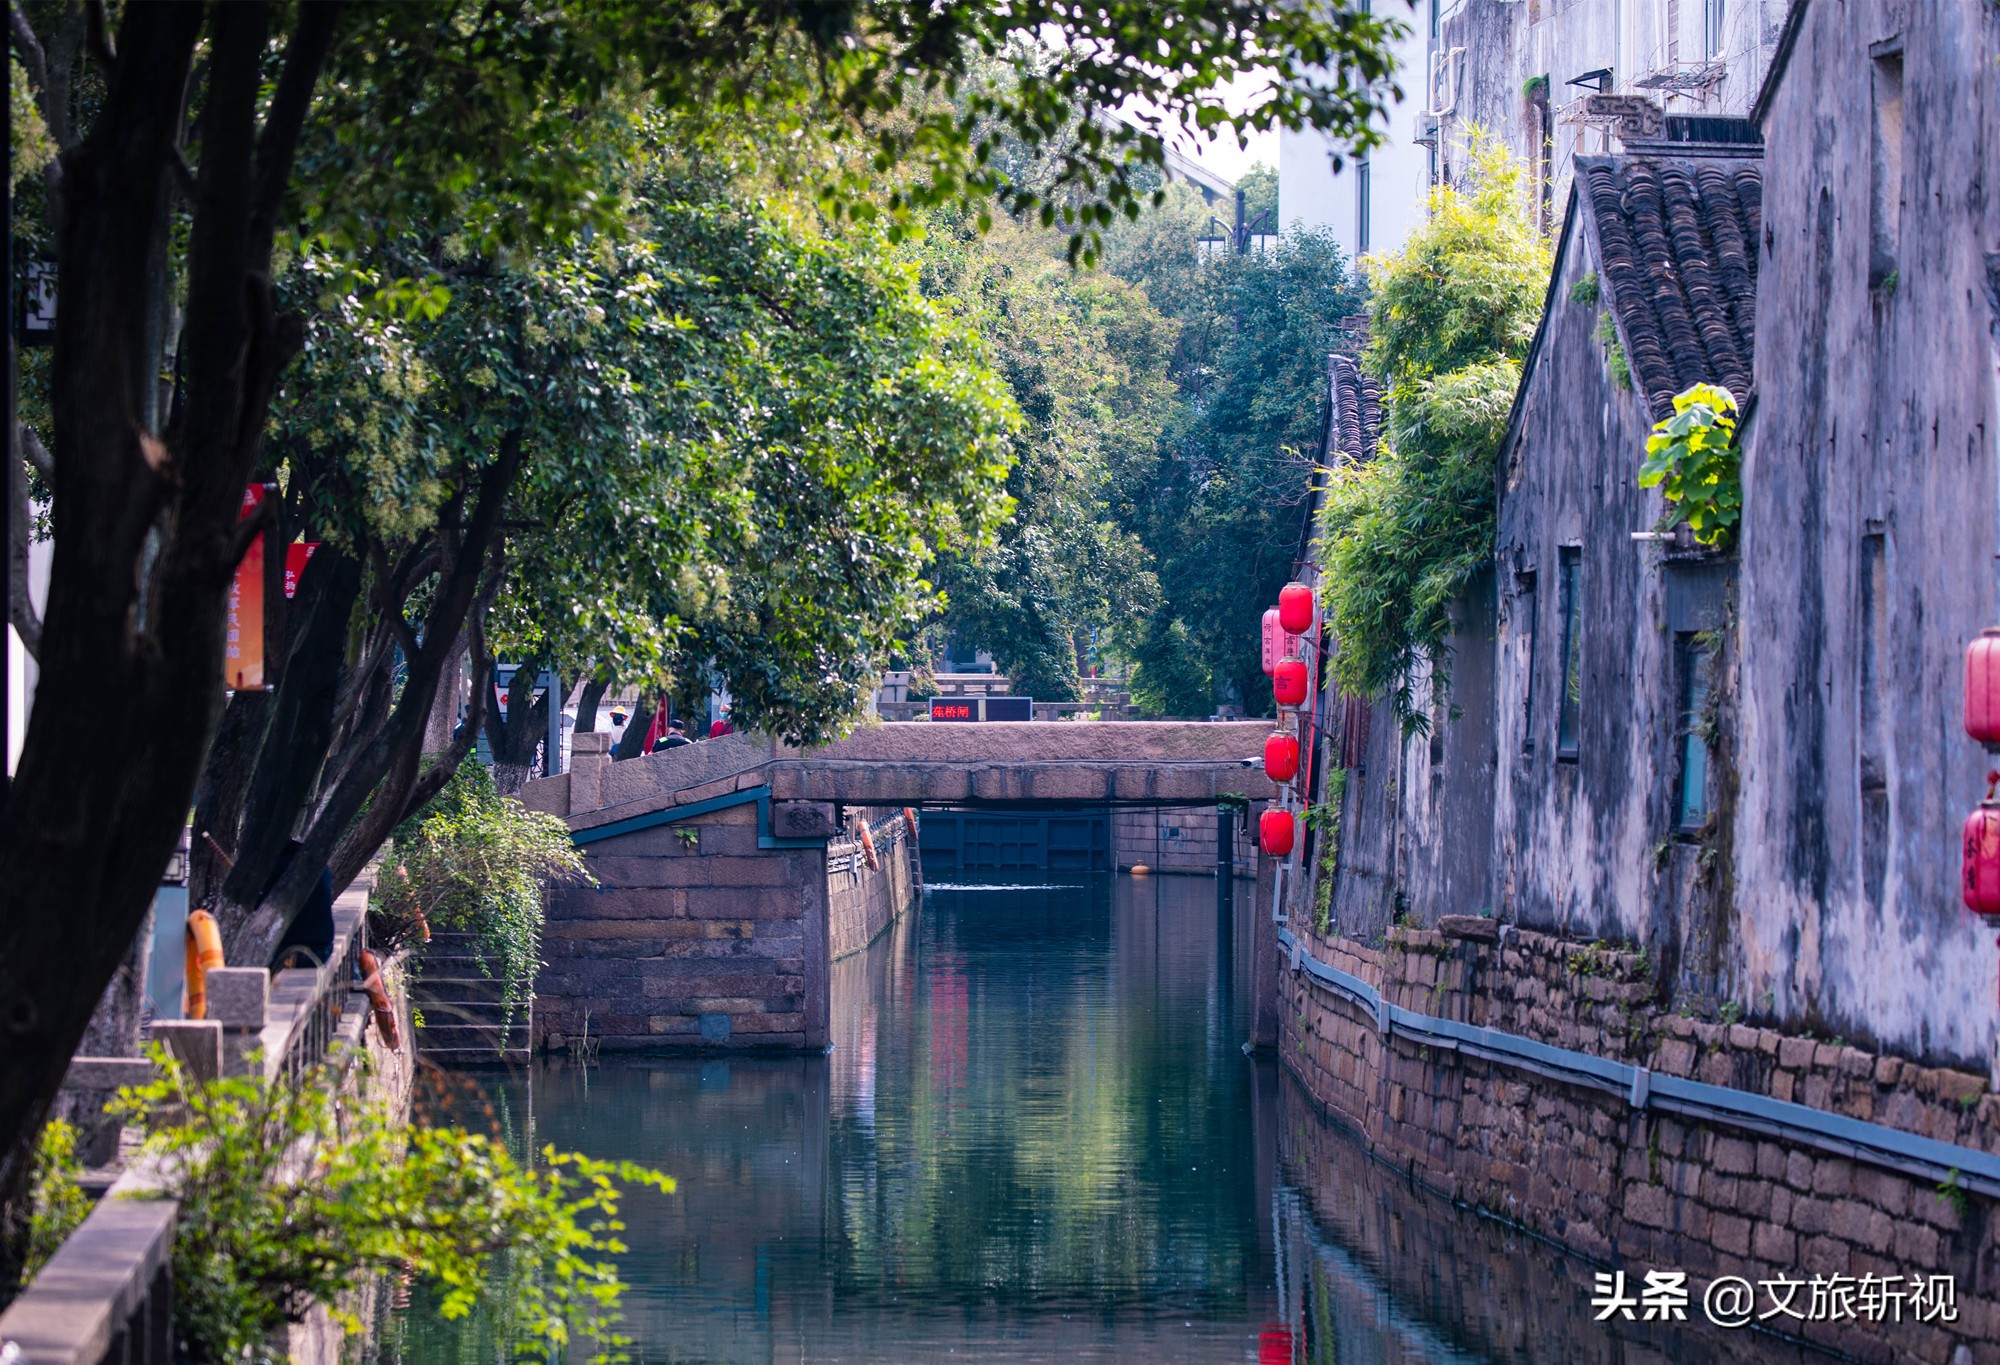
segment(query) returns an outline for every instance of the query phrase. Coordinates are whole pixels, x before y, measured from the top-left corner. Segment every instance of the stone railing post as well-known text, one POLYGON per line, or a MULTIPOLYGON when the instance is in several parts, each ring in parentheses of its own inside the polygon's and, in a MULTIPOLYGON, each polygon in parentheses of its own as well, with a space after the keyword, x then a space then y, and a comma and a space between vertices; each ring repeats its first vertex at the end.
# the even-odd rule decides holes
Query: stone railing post
POLYGON ((610 761, 609 753, 611 736, 603 732, 591 732, 572 735, 567 812, 577 814, 598 809, 603 805, 602 786, 603 771, 610 761))
POLYGON ((151 1037, 184 1068, 190 1080, 199 1083, 218 1080, 223 1073, 224 1042, 222 1022, 214 1019, 198 1020, 157 1020, 150 1027, 151 1037))
MULTIPOLYGON (((224 1074, 239 1075, 249 1073, 246 1055, 262 1044, 269 1002, 270 976, 268 969, 260 968, 218 968, 207 973, 208 1018, 220 1024, 222 1029, 222 1063, 224 1074)), ((267 1068, 274 1059, 265 1058, 267 1068)))

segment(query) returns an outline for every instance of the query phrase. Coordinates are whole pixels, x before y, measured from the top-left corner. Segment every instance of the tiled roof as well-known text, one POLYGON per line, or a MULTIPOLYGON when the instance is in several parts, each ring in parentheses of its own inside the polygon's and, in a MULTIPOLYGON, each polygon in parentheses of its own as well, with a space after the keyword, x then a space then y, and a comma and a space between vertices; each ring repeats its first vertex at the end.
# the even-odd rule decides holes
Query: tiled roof
POLYGON ((1757 247, 1761 218, 1761 170, 1757 160, 1737 157, 1626 155, 1577 159, 1580 186, 1594 229, 1604 298, 1617 317, 1634 380, 1657 419, 1671 414, 1673 395, 1700 381, 1721 384, 1743 400, 1751 383, 1757 247))
POLYGON ((1363 373, 1356 361, 1346 355, 1336 354, 1331 357, 1332 418, 1329 433, 1328 464, 1364 462, 1372 458, 1379 442, 1381 429, 1381 396, 1378 381, 1363 373))

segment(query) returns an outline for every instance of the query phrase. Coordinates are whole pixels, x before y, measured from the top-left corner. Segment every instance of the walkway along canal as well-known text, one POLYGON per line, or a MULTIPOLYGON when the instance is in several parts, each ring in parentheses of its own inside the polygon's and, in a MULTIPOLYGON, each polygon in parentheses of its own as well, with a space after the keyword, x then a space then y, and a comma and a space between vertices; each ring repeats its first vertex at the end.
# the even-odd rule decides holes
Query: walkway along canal
MULTIPOLYGON (((1333 1125, 1271 1061, 1247 1056, 1251 913, 1221 914, 1212 878, 1117 876, 1038 886, 930 885, 917 912, 832 969, 831 1052, 821 1055, 603 1053, 594 1063, 557 1055, 454 1091, 453 1117, 502 1121, 515 1140, 650 1162, 681 1181, 674 1197, 635 1196, 628 1209, 627 1312, 638 1358, 650 1361, 1483 1361, 1798 1360, 1797 1349, 1760 1335, 1677 1328, 1662 1350, 1646 1349, 1658 1325, 1594 1322, 1587 1303, 1594 1267, 1413 1186, 1333 1125)), ((463 1358, 482 1325, 439 1323, 416 1302, 382 1335, 382 1358, 413 1362, 463 1358)))

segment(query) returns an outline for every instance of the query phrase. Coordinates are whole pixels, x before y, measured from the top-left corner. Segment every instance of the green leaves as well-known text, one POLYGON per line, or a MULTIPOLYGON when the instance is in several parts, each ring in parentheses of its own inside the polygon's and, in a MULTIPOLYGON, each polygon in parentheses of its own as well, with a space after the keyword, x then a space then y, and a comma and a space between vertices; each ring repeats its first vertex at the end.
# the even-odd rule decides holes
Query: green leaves
POLYGON ((1482 139, 1474 147, 1475 178, 1469 190, 1440 189, 1432 195, 1429 219, 1398 255, 1378 261, 1373 278, 1371 363, 1386 383, 1385 447, 1373 462, 1334 471, 1324 494, 1320 525, 1324 611, 1339 645, 1332 674, 1343 690, 1359 696, 1388 692, 1406 729, 1422 731, 1429 719, 1412 697, 1412 671, 1421 661, 1441 669, 1454 600, 1491 553, 1496 497, 1493 465, 1520 375, 1520 360, 1533 335, 1549 267, 1549 251, 1522 211, 1520 167, 1497 145, 1482 139))
POLYGON ((54 1118, 45 1124, 35 1144, 27 1201, 27 1243, 18 1283, 26 1285, 89 1213, 94 1203, 81 1187, 82 1166, 76 1152, 77 1131, 70 1122, 54 1118))
POLYGON ((329 1066, 268 1082, 252 1075, 199 1083, 165 1052, 154 1049, 162 1080, 120 1093, 112 1112, 152 1130, 146 1146, 166 1194, 181 1201, 173 1257, 176 1321, 197 1359, 266 1360, 272 1333, 321 1303, 350 1334, 362 1327, 341 1305, 348 1293, 384 1275, 410 1276, 437 1291, 446 1318, 488 1306, 509 1353, 524 1359, 563 1358, 571 1345, 587 1347, 592 1361, 622 1360, 629 1341, 616 1331, 622 1283, 609 1257, 624 1251, 616 1236, 623 1191, 635 1187, 672 1193, 672 1179, 642 1167, 545 1150, 539 1170, 522 1166, 498 1141, 453 1127, 406 1126, 383 1101, 360 1098, 329 1066))
POLYGON ((419 926, 470 932, 483 971, 500 979, 503 1005, 510 1015, 538 971, 545 887, 553 883, 594 883, 563 819, 530 810, 496 793, 490 772, 469 755, 420 822, 396 835, 393 872, 379 879, 371 908, 371 941, 388 946, 419 938, 419 926))
POLYGON ((1655 424, 1637 480, 1641 488, 1660 487, 1667 503, 1661 529, 1686 523, 1699 543, 1726 549, 1740 518, 1742 502, 1741 455, 1736 443, 1736 399, 1726 388, 1701 382, 1673 397, 1674 415, 1655 424))

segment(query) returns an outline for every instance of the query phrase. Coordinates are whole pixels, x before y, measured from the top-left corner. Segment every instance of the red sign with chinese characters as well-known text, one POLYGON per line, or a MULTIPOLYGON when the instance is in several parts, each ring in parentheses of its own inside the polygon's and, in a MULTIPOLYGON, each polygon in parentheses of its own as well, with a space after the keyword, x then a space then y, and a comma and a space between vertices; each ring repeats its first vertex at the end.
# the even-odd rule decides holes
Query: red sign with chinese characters
POLYGON ((294 598, 306 565, 312 554, 319 546, 319 542, 293 542, 287 546, 286 560, 283 583, 284 596, 288 601, 294 598))
POLYGON ((934 721, 946 721, 969 722, 979 720, 979 712, 975 701, 943 698, 933 698, 930 702, 930 718, 934 721))
MULTIPOLYGON (((236 567, 228 596, 224 670, 225 687, 231 690, 258 690, 265 687, 264 630, 264 561, 268 532, 258 534, 236 567)), ((265 498, 276 493, 275 486, 254 482, 246 487, 238 521, 255 516, 265 498)))

